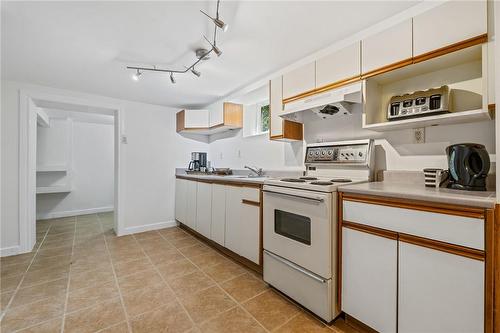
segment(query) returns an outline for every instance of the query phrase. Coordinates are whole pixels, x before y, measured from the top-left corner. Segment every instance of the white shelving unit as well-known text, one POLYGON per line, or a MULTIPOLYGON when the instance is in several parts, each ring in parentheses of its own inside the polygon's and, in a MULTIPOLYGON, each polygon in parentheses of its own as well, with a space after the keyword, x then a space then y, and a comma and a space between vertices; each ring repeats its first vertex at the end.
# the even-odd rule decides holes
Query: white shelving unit
POLYGON ((66 185, 60 185, 41 187, 37 187, 36 189, 36 193, 39 194, 59 193, 68 193, 72 190, 70 185, 68 184, 64 184, 66 185))
POLYGON ((42 166, 37 166, 37 172, 68 172, 68 167, 65 165, 40 165, 42 166))

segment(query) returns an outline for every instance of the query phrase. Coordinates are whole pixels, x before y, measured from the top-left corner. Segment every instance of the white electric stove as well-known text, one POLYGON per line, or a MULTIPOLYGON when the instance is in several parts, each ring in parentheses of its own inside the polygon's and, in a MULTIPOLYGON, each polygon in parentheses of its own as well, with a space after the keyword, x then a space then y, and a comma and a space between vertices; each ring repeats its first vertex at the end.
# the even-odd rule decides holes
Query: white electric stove
POLYGON ((304 177, 268 179, 264 182, 263 194, 264 280, 329 323, 341 312, 335 308, 336 301, 337 233, 337 188, 343 185, 371 181, 373 174, 373 140, 360 140, 311 144, 307 146, 305 162, 307 172, 304 177))

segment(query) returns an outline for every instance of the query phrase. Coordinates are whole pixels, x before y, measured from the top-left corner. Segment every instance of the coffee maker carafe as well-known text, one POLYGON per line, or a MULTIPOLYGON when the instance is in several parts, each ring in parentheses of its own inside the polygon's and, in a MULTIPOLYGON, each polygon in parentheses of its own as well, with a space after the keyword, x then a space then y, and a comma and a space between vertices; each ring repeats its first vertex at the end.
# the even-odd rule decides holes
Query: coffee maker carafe
POLYGON ((207 153, 203 152, 192 152, 191 155, 191 160, 188 166, 188 170, 191 171, 201 171, 205 172, 206 171, 207 161, 207 153))
POLYGON ((486 180, 490 167, 490 162, 489 155, 484 146, 480 144, 463 143, 452 145, 446 148, 446 152, 448 156, 448 160, 450 179, 449 188, 474 191, 486 191, 486 180))

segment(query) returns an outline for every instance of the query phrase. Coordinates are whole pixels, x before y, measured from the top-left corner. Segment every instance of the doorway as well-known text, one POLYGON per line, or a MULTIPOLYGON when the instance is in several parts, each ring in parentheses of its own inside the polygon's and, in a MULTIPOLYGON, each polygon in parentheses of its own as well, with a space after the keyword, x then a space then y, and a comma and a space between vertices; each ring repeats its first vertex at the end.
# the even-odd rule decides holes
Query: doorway
MULTIPOLYGON (((20 91, 20 193, 19 208, 20 226, 19 230, 20 248, 20 253, 30 252, 36 244, 37 218, 62 218, 72 213, 70 209, 57 210, 51 209, 51 205, 64 203, 68 205, 66 196, 70 193, 75 181, 72 177, 73 159, 67 151, 66 163, 46 163, 42 157, 42 163, 37 163, 37 124, 51 123, 49 114, 61 110, 86 119, 106 119, 112 125, 112 162, 113 166, 112 175, 112 204, 94 211, 90 210, 86 213, 99 213, 112 227, 117 235, 123 234, 122 230, 120 196, 120 149, 121 131, 120 120, 121 110, 119 106, 101 102, 64 96, 51 95, 34 91, 20 91), (37 200, 41 206, 37 208, 37 200), (51 195, 53 199, 46 199, 51 195), (112 213, 108 212, 112 209, 112 213)), ((66 132, 71 132, 73 126, 66 116, 66 132)), ((85 210, 73 212, 78 215, 85 214, 85 210)), ((64 128, 59 121, 59 132, 64 128)), ((68 135, 68 140, 74 139, 73 132, 71 138, 68 135)), ((68 141, 67 147, 75 143, 68 141)), ((58 142, 52 137, 52 142, 58 142)), ((85 180, 79 179, 80 184, 85 180)))

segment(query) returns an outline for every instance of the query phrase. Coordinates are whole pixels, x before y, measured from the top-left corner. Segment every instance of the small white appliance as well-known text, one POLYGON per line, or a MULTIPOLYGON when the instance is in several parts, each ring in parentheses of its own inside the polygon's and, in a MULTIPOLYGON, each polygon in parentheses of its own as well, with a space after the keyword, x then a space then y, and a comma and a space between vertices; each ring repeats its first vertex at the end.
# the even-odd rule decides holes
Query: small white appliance
POLYGON ((307 171, 304 177, 274 179, 266 180, 263 189, 263 236, 264 258, 264 280, 272 286, 296 301, 327 322, 332 321, 341 311, 336 308, 337 290, 337 230, 338 226, 337 213, 337 188, 343 185, 371 181, 373 171, 373 140, 361 140, 312 144, 307 146, 305 161, 307 171))

